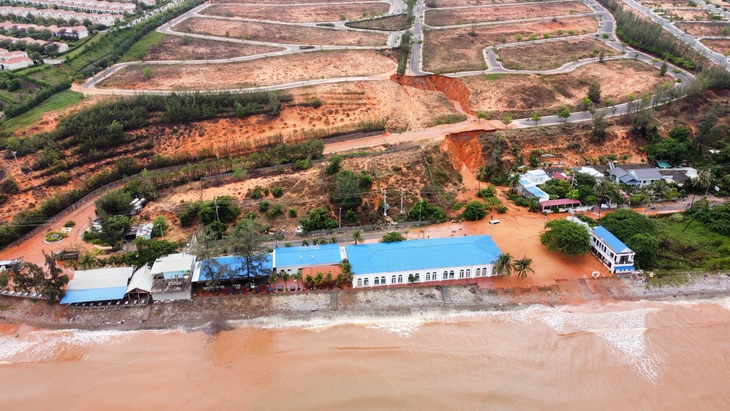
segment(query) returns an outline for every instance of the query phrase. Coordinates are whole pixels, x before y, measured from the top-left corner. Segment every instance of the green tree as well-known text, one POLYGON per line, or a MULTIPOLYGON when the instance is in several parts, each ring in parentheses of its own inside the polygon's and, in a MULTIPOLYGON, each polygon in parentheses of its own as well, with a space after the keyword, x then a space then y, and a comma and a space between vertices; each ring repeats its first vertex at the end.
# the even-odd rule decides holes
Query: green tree
POLYGON ((664 60, 661 65, 660 70, 659 72, 662 77, 666 74, 668 67, 666 60, 664 60))
POLYGON ((656 265, 659 243, 657 239, 652 235, 640 233, 633 236, 628 240, 626 244, 630 248, 636 253, 634 261, 637 266, 642 269, 651 269, 656 265))
POLYGON ((284 280, 284 289, 288 291, 288 287, 287 282, 290 278, 291 277, 289 273, 287 272, 283 272, 282 277, 281 275, 283 282, 284 280))
POLYGON ((564 122, 568 122, 567 121, 571 114, 570 109, 566 106, 561 106, 558 111, 557 114, 558 117, 564 120, 564 122))
POLYGON ((164 216, 158 216, 153 220, 152 227, 152 237, 164 237, 164 233, 170 228, 164 216))
POLYGON ((593 126, 593 134, 600 142, 604 142, 606 137, 606 131, 610 124, 605 118, 605 112, 598 112, 594 114, 592 122, 593 126))
POLYGON ((494 270, 495 275, 504 275, 509 276, 514 269, 513 257, 508 253, 506 254, 500 254, 497 259, 495 263, 494 270))
POLYGON ((343 162, 343 157, 338 155, 334 155, 330 157, 328 166, 326 167, 325 172, 328 175, 332 175, 336 174, 340 171, 342 160, 343 162))
POLYGON ((543 245, 551 251, 560 251, 565 255, 571 258, 580 255, 586 254, 590 252, 590 235, 587 229, 581 225, 565 219, 551 220, 545 224, 545 230, 540 236, 540 240, 543 245))
POLYGON ((82 270, 90 270, 98 267, 99 263, 95 256, 91 252, 87 251, 80 255, 78 264, 78 268, 82 270))
POLYGON ((358 243, 363 241, 363 234, 362 230, 357 229, 352 232, 352 237, 355 243, 356 246, 358 243))
POLYGON ((135 246, 135 250, 124 254, 124 263, 138 268, 147 265, 152 265, 159 257, 175 253, 178 251, 179 245, 178 243, 164 240, 159 240, 153 239, 149 240, 142 238, 138 238, 134 240, 135 246))
POLYGON ((57 300, 60 300, 64 295, 64 288, 69 281, 68 276, 64 274, 62 269, 58 267, 56 257, 52 254, 47 254, 43 251, 46 269, 45 270, 33 263, 24 263, 25 268, 28 272, 32 280, 35 290, 48 299, 51 304, 57 300))
POLYGON ((513 118, 511 114, 509 113, 508 113, 503 116, 503 120, 502 120, 505 125, 508 125, 512 123, 513 118))
POLYGON ((95 202, 96 212, 97 216, 103 213, 109 216, 122 215, 126 215, 131 214, 133 208, 131 204, 132 198, 129 194, 120 189, 116 190, 113 190, 99 197, 95 202))
POLYGON ((535 111, 531 117, 530 120, 535 122, 535 126, 536 125, 541 121, 541 117, 537 110, 535 111))
POLYGON ((316 208, 309 211, 308 216, 309 217, 299 220, 303 231, 307 232, 312 231, 330 229, 338 228, 338 221, 330 216, 330 214, 328 210, 324 208, 316 208))
POLYGON ((230 273, 227 270, 216 258, 222 251, 221 245, 218 241, 218 235, 207 226, 198 233, 193 244, 193 251, 199 261, 201 261, 201 276, 207 279, 206 286, 211 288, 217 290, 222 280, 228 277, 230 273))
POLYGON ((648 217, 629 209, 621 209, 610 213, 599 219, 598 223, 608 230, 623 242, 628 243, 630 238, 637 234, 653 234, 656 228, 655 223, 648 217))
POLYGON ((525 280, 530 272, 534 274, 535 270, 531 267, 533 260, 524 256, 522 258, 515 260, 514 265, 514 269, 519 279, 525 280))
POLYGON ((594 103, 599 103, 601 98, 601 88, 599 83, 597 82, 593 82, 589 85, 587 97, 590 101, 594 103))
POLYGON ((338 204, 345 210, 354 209, 360 206, 362 202, 363 191, 360 186, 360 179, 351 170, 345 170, 338 173, 336 177, 336 182, 334 191, 330 197, 332 201, 338 204))
POLYGON ((598 198, 599 218, 601 213, 601 205, 606 202, 617 201, 620 197, 619 188, 616 184, 611 181, 607 179, 603 179, 598 181, 594 187, 596 197, 598 198))
POLYGON ((154 72, 153 68, 148 66, 143 69, 143 78, 144 76, 145 80, 149 80, 153 78, 154 76, 154 72))
POLYGON ((243 219, 231 230, 231 234, 226 239, 226 243, 228 251, 243 258, 242 268, 245 268, 246 275, 250 278, 253 277, 266 277, 269 273, 268 265, 269 257, 269 250, 264 244, 264 239, 258 234, 262 232, 263 228, 256 220, 248 219, 243 219))
POLYGON ((401 233, 397 232, 390 232, 386 234, 380 239, 380 242, 384 243, 388 243, 405 241, 407 239, 401 233))
POLYGON ((483 219, 487 214, 486 207, 484 203, 480 201, 470 201, 465 207, 462 216, 467 221, 475 221, 483 219))

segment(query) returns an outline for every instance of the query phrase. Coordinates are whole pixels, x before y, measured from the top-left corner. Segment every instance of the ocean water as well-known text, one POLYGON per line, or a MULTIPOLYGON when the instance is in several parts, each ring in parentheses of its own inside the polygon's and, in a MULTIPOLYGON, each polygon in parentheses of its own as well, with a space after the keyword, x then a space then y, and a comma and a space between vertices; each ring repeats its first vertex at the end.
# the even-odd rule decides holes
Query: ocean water
POLYGON ((511 312, 472 312, 434 313, 396 318, 345 318, 334 320, 294 321, 271 318, 228 324, 212 324, 195 330, 133 331, 53 331, 6 325, 0 326, 0 403, 3 409, 126 410, 137 408, 167 409, 426 410, 491 410, 560 409, 603 410, 730 410, 730 298, 704 301, 670 302, 624 302, 607 305, 533 307, 511 312))

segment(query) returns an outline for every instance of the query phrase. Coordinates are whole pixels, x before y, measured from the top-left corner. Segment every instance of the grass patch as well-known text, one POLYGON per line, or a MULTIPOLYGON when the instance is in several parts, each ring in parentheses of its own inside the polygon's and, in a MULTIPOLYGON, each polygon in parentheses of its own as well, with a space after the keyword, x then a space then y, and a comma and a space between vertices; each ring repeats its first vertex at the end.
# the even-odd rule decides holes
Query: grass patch
POLYGON ((145 35, 128 50, 120 60, 120 62, 125 62, 143 60, 149 53, 150 47, 162 43, 162 42, 166 35, 155 31, 151 31, 145 35))
POLYGON ((32 109, 16 117, 10 119, 2 125, 2 130, 6 132, 13 132, 18 129, 26 127, 32 124, 40 118, 44 113, 63 109, 73 105, 83 100, 83 94, 71 90, 67 90, 56 94, 47 99, 39 105, 32 109))
POLYGON ((500 74, 484 74, 484 79, 490 81, 497 81, 502 79, 504 75, 500 74))
POLYGON ((677 270, 684 271, 707 270, 717 270, 730 268, 730 261, 727 257, 730 253, 730 238, 709 230, 704 224, 696 220, 689 221, 689 218, 681 214, 675 214, 667 217, 659 217, 654 219, 657 225, 657 231, 656 235, 659 243, 657 270, 677 270), (684 230, 688 223, 688 228, 684 230))

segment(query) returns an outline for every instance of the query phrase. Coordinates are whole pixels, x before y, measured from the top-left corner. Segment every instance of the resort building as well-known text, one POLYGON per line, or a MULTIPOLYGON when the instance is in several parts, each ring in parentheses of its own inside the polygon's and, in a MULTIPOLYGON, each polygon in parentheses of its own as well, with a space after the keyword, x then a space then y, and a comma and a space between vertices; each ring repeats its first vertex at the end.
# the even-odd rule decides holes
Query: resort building
POLYGON ((527 179, 522 175, 519 180, 519 185, 517 189, 521 195, 528 199, 535 199, 539 202, 548 201, 550 198, 550 196, 527 179))
POLYGON ((165 256, 158 258, 154 263, 151 269, 151 275, 156 279, 162 279, 168 281, 180 281, 189 280, 194 268, 196 258, 195 255, 183 253, 178 253, 165 256))
POLYGON ((634 259, 635 253, 627 246, 601 225, 591 230, 591 238, 590 243, 592 251, 601 262, 608 268, 611 273, 630 273, 634 271, 634 259))
POLYGON ((415 283, 432 282, 492 276, 495 262, 502 253, 490 237, 486 235, 404 241, 400 242, 350 245, 345 247, 347 257, 352 267, 354 288, 406 284, 411 277, 415 283))
POLYGON ((113 24, 122 17, 122 15, 105 13, 92 13, 78 12, 69 10, 53 9, 39 9, 28 7, 0 6, 0 16, 6 16, 11 14, 17 16, 26 16, 29 14, 34 17, 38 17, 68 20, 75 20, 81 22, 87 20, 97 24, 103 24, 109 26, 113 24))
POLYGON ((0 70, 14 70, 23 68, 31 66, 34 64, 32 59, 29 58, 26 52, 20 51, 9 52, 5 49, 0 49, 0 70))
POLYGON ((571 209, 575 209, 576 207, 580 207, 581 203, 578 199, 556 199, 554 200, 540 201, 539 203, 541 207, 543 212, 551 212, 554 210, 558 212, 565 212, 571 209))
POLYGON ((295 274, 301 269, 309 267, 335 264, 339 264, 345 258, 344 249, 337 244, 324 244, 320 245, 291 247, 278 248, 274 250, 272 267, 279 273, 287 272, 291 275, 295 274))
POLYGON ((551 179, 545 171, 541 169, 537 169, 535 170, 530 170, 526 172, 523 176, 526 180, 536 186, 541 185, 545 183, 551 179))
POLYGON ((127 292, 129 281, 134 272, 134 267, 119 267, 115 268, 108 268, 80 271, 76 271, 72 279, 67 285, 64 297, 60 301, 61 304, 95 303, 104 302, 109 304, 118 302, 124 299, 127 292))
POLYGON ((127 287, 126 295, 129 300, 142 301, 149 302, 152 298, 152 291, 154 283, 154 278, 151 274, 150 266, 146 265, 136 271, 135 271, 127 287))
POLYGON ((613 167, 609 173, 613 181, 618 184, 621 183, 634 187, 643 187, 664 179, 657 168, 653 168, 634 169, 626 170, 620 167, 613 167))

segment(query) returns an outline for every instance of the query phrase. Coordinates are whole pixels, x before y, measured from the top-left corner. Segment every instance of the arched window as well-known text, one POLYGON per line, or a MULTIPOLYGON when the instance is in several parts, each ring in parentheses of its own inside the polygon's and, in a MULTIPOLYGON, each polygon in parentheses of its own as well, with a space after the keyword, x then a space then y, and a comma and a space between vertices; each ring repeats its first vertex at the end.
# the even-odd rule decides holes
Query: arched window
POLYGON ((469 278, 471 277, 471 271, 470 269, 466 269, 466 277, 469 278))
POLYGON ((461 269, 459 274, 459 278, 464 278, 464 276, 465 274, 463 269, 461 269))
POLYGON ((386 278, 387 277, 383 276, 381 278, 381 285, 386 285, 386 278))
POLYGON ((374 279, 374 284, 375 286, 380 285, 379 282, 379 277, 376 276, 374 279))
POLYGON ((431 277, 431 276, 430 272, 427 272, 426 275, 426 280, 424 281, 430 281, 431 277))
POLYGON ((452 269, 449 273, 449 279, 453 279, 454 277, 454 272, 452 269))
POLYGON ((480 277, 481 275, 481 270, 482 269, 478 268, 476 270, 476 277, 480 277))
POLYGON ((415 282, 419 282, 420 280, 420 275, 421 274, 417 273, 415 275, 415 282))
POLYGON ((394 275, 392 275, 391 280, 391 284, 395 284, 396 282, 396 276, 394 275))
POLYGON ((358 278, 357 282, 357 286, 360 287, 362 287, 362 278, 358 278))
POLYGON ((487 267, 483 267, 482 270, 482 275, 484 276, 488 276, 489 274, 488 270, 487 272, 487 267))
POLYGON ((403 278, 402 275, 398 275, 398 283, 402 283, 403 282, 403 278))
POLYGON ((366 278, 364 280, 364 286, 369 286, 369 280, 370 279, 366 278))
POLYGON ((443 278, 444 280, 448 279, 448 273, 449 272, 445 271, 443 273, 443 278))

